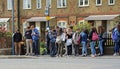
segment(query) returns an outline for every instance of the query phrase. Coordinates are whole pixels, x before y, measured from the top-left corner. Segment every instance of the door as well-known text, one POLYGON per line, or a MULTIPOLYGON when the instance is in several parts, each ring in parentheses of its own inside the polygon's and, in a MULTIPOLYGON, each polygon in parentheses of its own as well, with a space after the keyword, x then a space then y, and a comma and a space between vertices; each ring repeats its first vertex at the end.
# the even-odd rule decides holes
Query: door
POLYGON ((107 20, 103 20, 102 22, 102 26, 106 29, 104 30, 107 31, 107 20))
POLYGON ((46 38, 45 34, 46 26, 46 22, 40 22, 40 26, 41 30, 40 28, 41 36, 41 41, 45 41, 45 36, 46 38))

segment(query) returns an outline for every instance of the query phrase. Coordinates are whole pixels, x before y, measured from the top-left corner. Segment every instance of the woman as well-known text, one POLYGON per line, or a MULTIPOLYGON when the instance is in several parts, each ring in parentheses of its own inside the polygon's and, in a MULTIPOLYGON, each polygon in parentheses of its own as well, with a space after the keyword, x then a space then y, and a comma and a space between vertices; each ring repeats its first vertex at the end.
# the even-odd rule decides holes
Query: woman
POLYGON ((26 48, 27 46, 26 51, 26 55, 32 55, 33 53, 33 52, 32 49, 33 51, 32 46, 32 38, 31 33, 32 35, 32 29, 31 31, 30 27, 27 27, 25 34, 26 40, 26 48))
POLYGON ((89 37, 91 50, 91 57, 96 57, 96 52, 95 48, 96 42, 98 39, 97 31, 95 27, 93 27, 90 32, 89 37))
POLYGON ((98 43, 99 51, 100 51, 98 55, 101 56, 103 56, 104 46, 106 41, 107 33, 105 31, 104 27, 100 26, 98 28, 98 37, 99 35, 98 43))
POLYGON ((87 56, 87 44, 88 34, 86 29, 82 29, 84 30, 80 33, 80 35, 81 39, 80 37, 82 48, 82 54, 83 58, 85 56, 87 56))
POLYGON ((66 37, 66 41, 67 51, 67 55, 72 55, 72 34, 73 34, 70 28, 68 28, 68 31, 66 37))
POLYGON ((57 54, 58 58, 60 55, 62 57, 63 48, 62 41, 64 40, 61 40, 65 37, 62 37, 63 32, 61 27, 60 30, 59 30, 57 35, 56 42, 58 45, 58 49, 57 54))

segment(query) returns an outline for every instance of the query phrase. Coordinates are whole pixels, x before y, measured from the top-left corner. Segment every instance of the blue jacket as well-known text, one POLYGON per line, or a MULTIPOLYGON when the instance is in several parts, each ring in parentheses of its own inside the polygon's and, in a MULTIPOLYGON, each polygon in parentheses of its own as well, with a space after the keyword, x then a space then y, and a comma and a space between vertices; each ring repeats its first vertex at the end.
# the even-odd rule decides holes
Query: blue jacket
POLYGON ((82 41, 87 42, 88 36, 85 32, 81 32, 80 34, 81 38, 81 43, 82 41))
POLYGON ((40 33, 39 32, 36 28, 32 30, 32 34, 35 33, 35 35, 32 35, 32 39, 35 40, 39 40, 40 35, 39 37, 40 33))

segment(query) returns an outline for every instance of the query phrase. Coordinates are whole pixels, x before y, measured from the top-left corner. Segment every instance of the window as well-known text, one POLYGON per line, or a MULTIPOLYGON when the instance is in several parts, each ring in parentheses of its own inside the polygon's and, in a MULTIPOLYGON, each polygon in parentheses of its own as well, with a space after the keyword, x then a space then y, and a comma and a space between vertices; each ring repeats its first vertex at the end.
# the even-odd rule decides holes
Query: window
POLYGON ((46 6, 51 8, 51 0, 46 0, 46 6))
POLYGON ((7 0, 7 8, 8 10, 12 10, 12 0, 7 0))
POLYGON ((58 26, 61 28, 66 28, 66 23, 67 25, 66 21, 60 21, 57 23, 57 27, 58 26))
POLYGON ((81 7, 85 6, 89 6, 89 0, 79 0, 79 6, 81 7))
POLYGON ((108 0, 108 5, 114 5, 115 4, 115 0, 108 0))
POLYGON ((84 24, 86 22, 84 20, 80 20, 79 23, 80 24, 84 24))
POLYGON ((96 0, 96 5, 98 6, 102 5, 102 0, 96 0))
POLYGON ((31 0, 23 0, 23 9, 31 9, 31 0))
POLYGON ((41 0, 37 0, 37 9, 40 9, 41 7, 41 0))
POLYGON ((67 5, 66 0, 57 0, 57 8, 65 8, 66 6, 67 5))

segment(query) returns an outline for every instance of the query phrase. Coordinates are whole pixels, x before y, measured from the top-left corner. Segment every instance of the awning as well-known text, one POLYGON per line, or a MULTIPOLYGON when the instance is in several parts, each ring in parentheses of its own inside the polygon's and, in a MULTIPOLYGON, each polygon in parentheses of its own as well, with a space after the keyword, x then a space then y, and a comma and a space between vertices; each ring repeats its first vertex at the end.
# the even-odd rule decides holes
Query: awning
POLYGON ((93 15, 86 17, 85 20, 111 20, 119 16, 120 15, 93 15))
POLYGON ((1 23, 8 22, 8 20, 11 18, 0 18, 0 21, 1 23))
MULTIPOLYGON (((33 17, 29 19, 27 19, 27 22, 38 22, 43 21, 47 21, 47 18, 45 17, 33 17)), ((54 17, 50 17, 50 19, 56 18, 54 17)))

